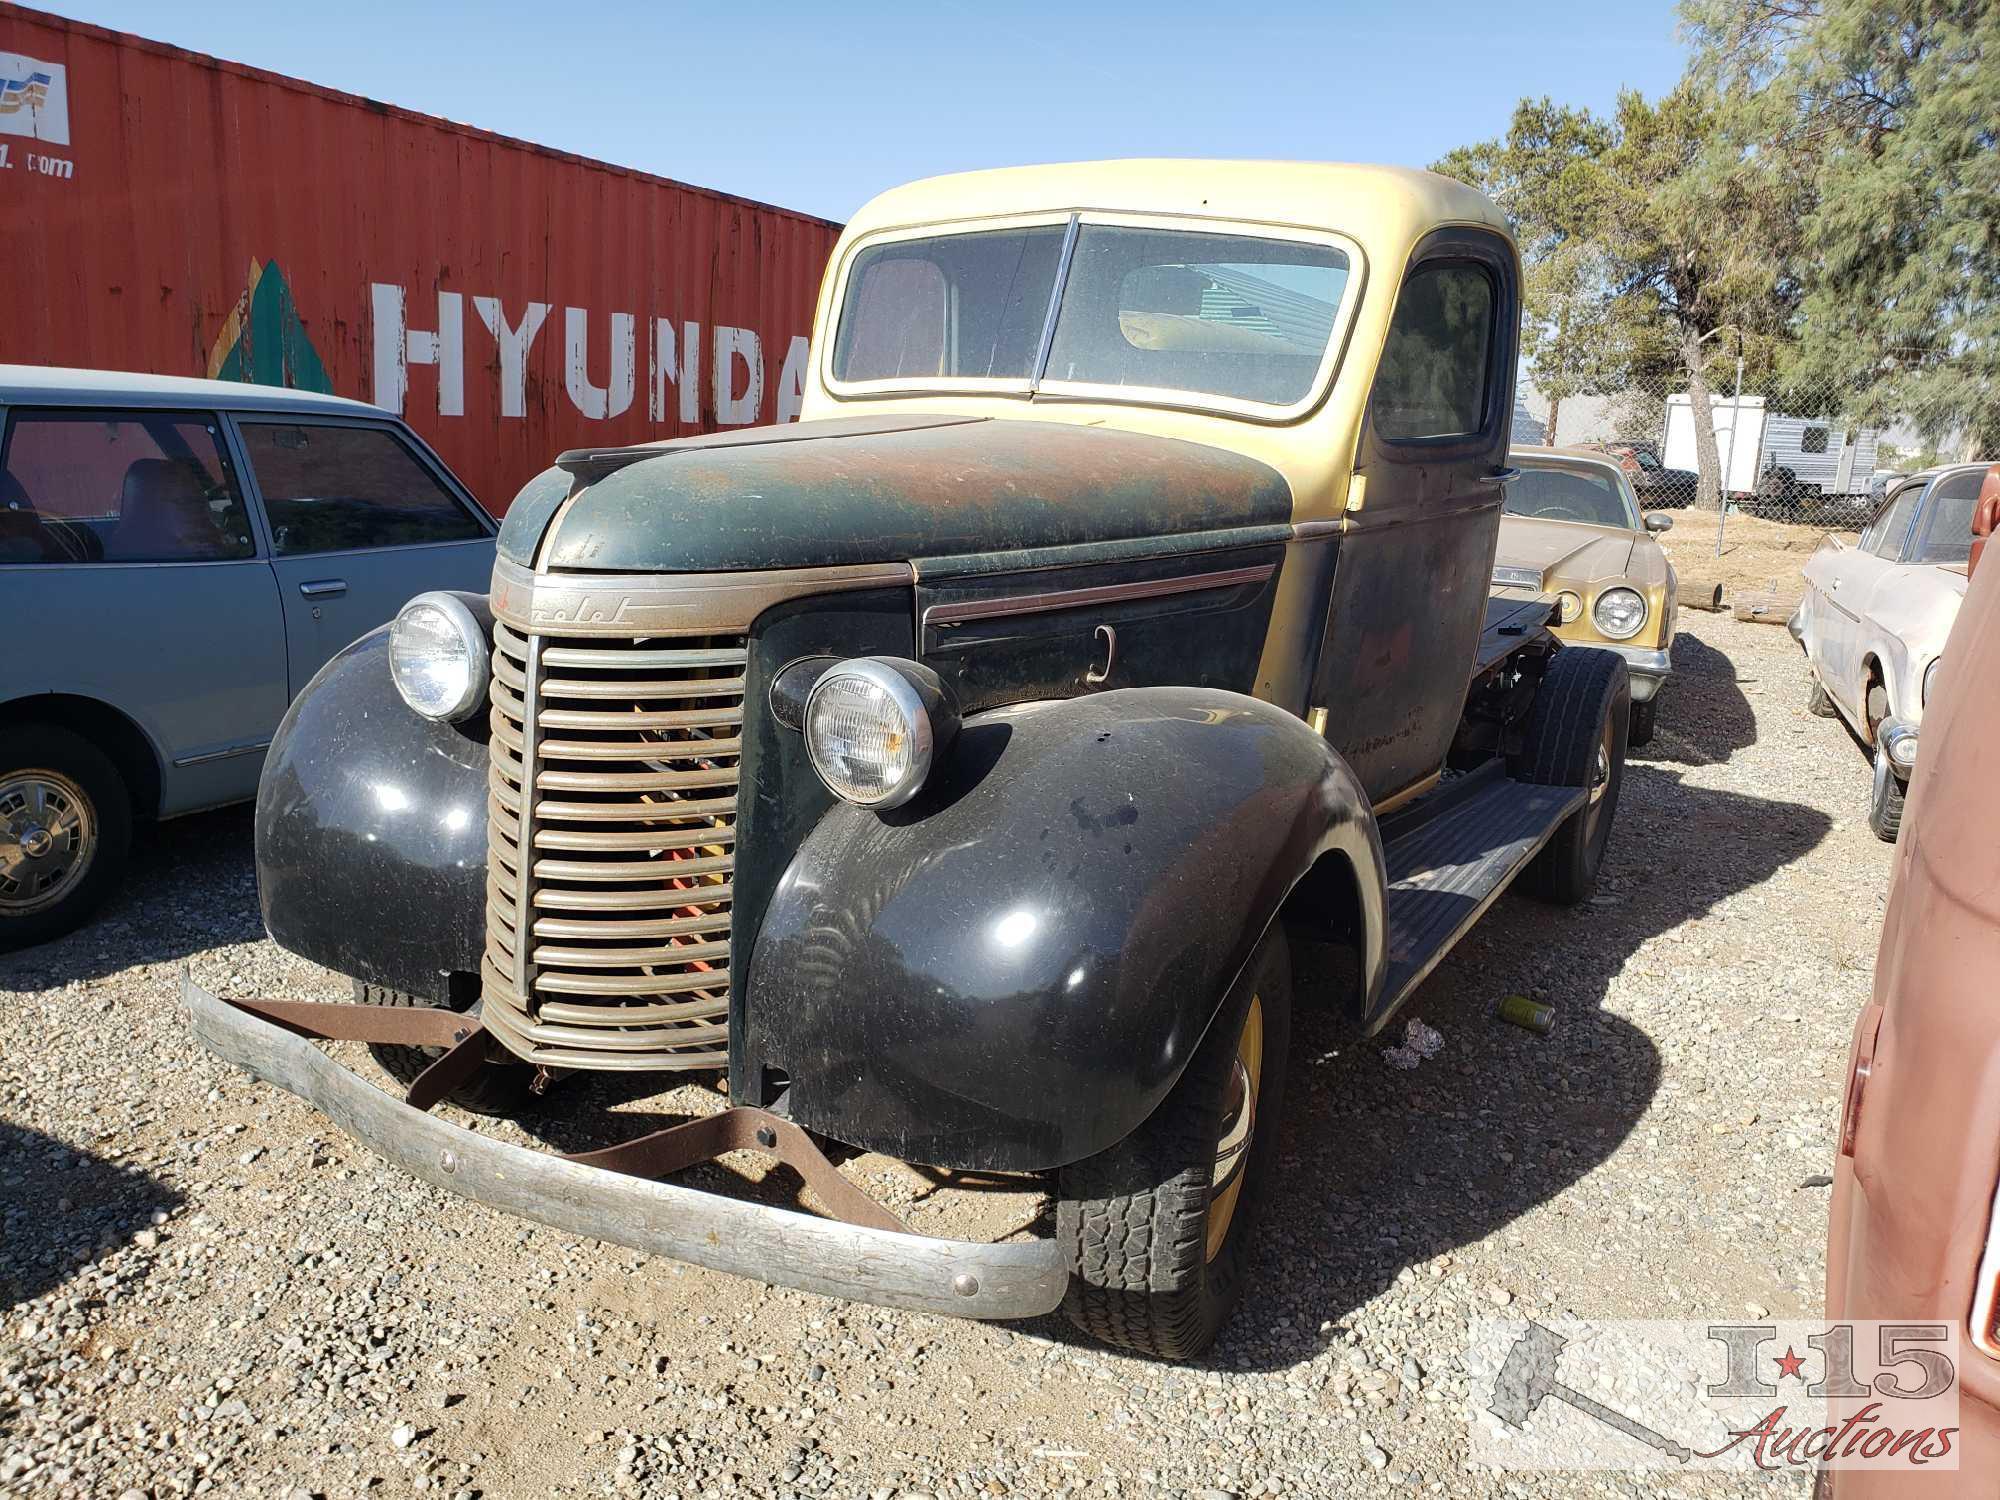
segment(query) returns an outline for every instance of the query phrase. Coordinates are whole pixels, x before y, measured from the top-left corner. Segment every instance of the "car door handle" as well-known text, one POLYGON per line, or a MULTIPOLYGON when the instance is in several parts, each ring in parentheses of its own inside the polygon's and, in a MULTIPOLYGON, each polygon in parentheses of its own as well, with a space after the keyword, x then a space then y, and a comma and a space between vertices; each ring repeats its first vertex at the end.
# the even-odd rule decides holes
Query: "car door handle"
POLYGON ((1518 479, 1522 471, 1517 467, 1505 467, 1491 474, 1479 476, 1477 482, 1483 484, 1493 484, 1504 485, 1518 479))
POLYGON ((300 583, 299 590, 301 595, 309 599, 327 598, 343 595, 347 592, 348 585, 343 579, 324 579, 300 583))

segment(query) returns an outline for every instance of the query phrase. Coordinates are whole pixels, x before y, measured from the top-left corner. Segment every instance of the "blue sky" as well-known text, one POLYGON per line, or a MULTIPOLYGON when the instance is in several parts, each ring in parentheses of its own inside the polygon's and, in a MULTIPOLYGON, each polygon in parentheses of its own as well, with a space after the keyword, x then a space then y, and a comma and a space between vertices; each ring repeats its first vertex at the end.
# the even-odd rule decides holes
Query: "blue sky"
POLYGON ((1418 0, 1366 5, 1275 0, 1254 9, 1226 4, 856 4, 496 3, 456 6, 362 0, 274 7, 266 0, 30 0, 62 13, 583 154, 842 220, 879 189, 916 177, 975 167, 1119 155, 1267 156, 1427 164, 1453 145, 1501 132, 1516 98, 1539 94, 1604 109, 1627 84, 1657 94, 1677 78, 1684 57, 1668 0, 1418 0))

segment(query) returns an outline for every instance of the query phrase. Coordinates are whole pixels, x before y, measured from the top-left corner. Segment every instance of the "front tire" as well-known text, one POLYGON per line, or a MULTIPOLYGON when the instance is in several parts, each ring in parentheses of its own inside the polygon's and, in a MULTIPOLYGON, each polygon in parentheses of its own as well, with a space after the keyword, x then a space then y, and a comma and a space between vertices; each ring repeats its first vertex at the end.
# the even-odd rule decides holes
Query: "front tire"
POLYGON ((1643 702, 1634 702, 1631 706, 1627 743, 1629 747, 1636 748, 1647 746, 1654 738, 1657 716, 1657 698, 1643 702))
POLYGON ((1632 709, 1628 673, 1624 660, 1613 652, 1582 647, 1560 648, 1548 664, 1532 707, 1523 746, 1510 767, 1516 779, 1533 784, 1586 788, 1586 803, 1568 816, 1522 877, 1526 892, 1558 905, 1579 905, 1593 893, 1621 791, 1632 709))
POLYGON ((115 887, 124 869, 131 840, 132 810, 129 791, 114 764, 91 743, 67 729, 51 725, 26 725, 0 731, 0 953, 46 942, 77 928, 115 887))
POLYGON ((1291 989, 1288 950, 1276 926, 1263 938, 1182 1075, 1164 1101, 1138 1129, 1110 1149, 1060 1171, 1056 1234, 1070 1261, 1070 1280, 1063 1311, 1080 1330, 1104 1342, 1164 1360, 1190 1360, 1210 1346, 1243 1291, 1255 1220, 1275 1168, 1289 1044, 1291 989))
MULTIPOLYGON (((534 1098, 530 1086, 534 1070, 524 1064, 487 1063, 466 1083, 446 1096, 447 1101, 471 1112, 491 1116, 511 1116, 523 1112, 534 1098)), ((445 1052, 440 1048, 369 1042, 369 1051, 381 1067, 406 1088, 445 1052)), ((380 1006, 445 1008, 439 1001, 382 986, 366 984, 357 980, 353 985, 355 1003, 380 1006)))
POLYGON ((1877 748, 1874 754, 1873 775, 1868 820, 1870 829, 1885 842, 1894 843, 1898 840, 1906 799, 1906 785, 1895 774, 1886 750, 1877 748))

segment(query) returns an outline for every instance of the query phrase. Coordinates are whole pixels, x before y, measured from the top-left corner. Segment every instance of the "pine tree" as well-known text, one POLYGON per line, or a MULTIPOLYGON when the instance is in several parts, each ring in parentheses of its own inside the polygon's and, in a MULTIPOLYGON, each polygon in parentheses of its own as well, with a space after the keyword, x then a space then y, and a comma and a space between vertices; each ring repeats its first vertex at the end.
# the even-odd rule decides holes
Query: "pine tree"
POLYGON ((1689 0, 1682 10, 1696 48, 1695 71, 1725 95, 1736 130, 1759 142, 1758 165, 1804 178, 1811 185, 1795 265, 1802 292, 1791 378, 1855 390, 1850 412, 1864 421, 1906 416, 1933 442, 1949 441, 1966 456, 2000 455, 2000 117, 2000 6, 1989 0, 1689 0))

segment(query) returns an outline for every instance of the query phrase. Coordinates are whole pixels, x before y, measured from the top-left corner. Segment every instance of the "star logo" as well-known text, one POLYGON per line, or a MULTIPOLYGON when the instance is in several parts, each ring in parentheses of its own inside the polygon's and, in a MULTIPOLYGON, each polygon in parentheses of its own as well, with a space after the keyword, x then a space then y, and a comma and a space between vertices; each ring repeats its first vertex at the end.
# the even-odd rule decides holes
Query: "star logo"
POLYGON ((1797 1355, 1789 1344, 1785 1355, 1776 1359, 1780 1379, 1788 1377, 1799 1379, 1803 1382, 1802 1367, 1805 1361, 1803 1356, 1797 1355))

